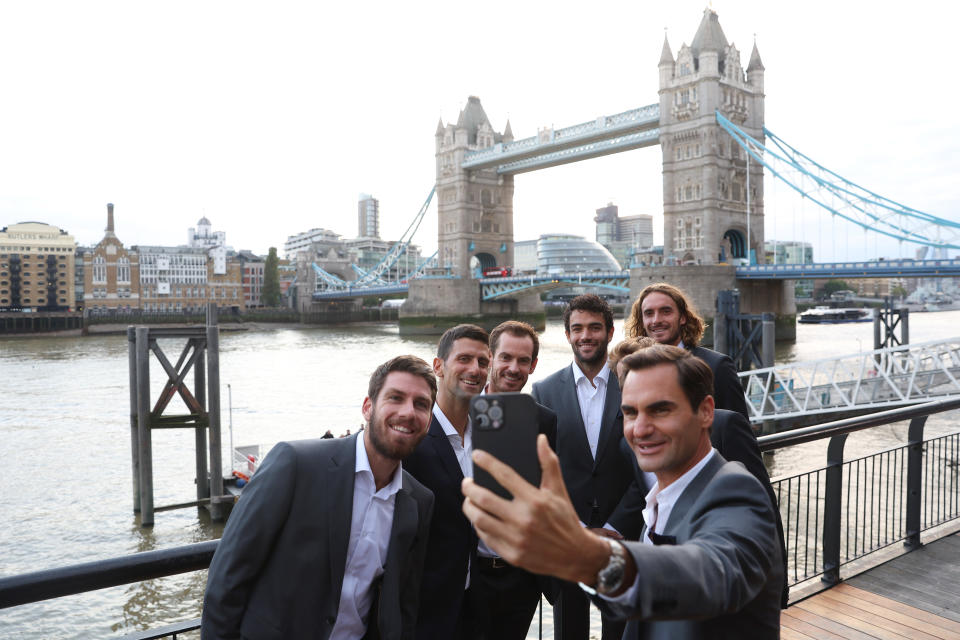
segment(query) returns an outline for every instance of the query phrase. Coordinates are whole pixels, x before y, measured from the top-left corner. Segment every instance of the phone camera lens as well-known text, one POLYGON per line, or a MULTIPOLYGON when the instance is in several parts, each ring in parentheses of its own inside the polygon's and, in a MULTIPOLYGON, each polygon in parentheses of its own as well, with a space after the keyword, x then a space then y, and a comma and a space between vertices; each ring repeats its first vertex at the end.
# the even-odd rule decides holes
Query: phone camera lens
POLYGON ((474 406, 477 412, 482 413, 487 411, 488 407, 488 403, 485 399, 479 398, 474 402, 474 406))
POLYGON ((490 418, 495 421, 500 421, 503 416, 503 409, 499 406, 495 405, 490 408, 489 413, 490 418))
POLYGON ((481 429, 485 429, 490 427, 490 420, 486 414, 478 414, 477 417, 477 426, 481 429))

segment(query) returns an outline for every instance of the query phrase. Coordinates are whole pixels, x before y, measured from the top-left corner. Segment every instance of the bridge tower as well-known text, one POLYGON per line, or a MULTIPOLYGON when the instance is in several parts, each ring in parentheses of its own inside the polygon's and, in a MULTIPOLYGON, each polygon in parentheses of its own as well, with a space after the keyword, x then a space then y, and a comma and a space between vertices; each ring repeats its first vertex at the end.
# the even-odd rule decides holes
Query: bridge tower
POLYGON ((450 269, 451 274, 464 278, 475 277, 477 269, 499 266, 513 266, 513 176, 498 175, 495 168, 475 170, 465 170, 461 167, 465 152, 482 149, 513 140, 509 121, 502 134, 493 129, 478 97, 470 96, 465 107, 460 113, 456 124, 439 122, 436 133, 436 156, 438 211, 438 265, 450 269))
POLYGON ((707 7, 691 45, 682 44, 675 59, 665 36, 659 65, 660 85, 660 143, 663 156, 664 254, 672 263, 710 265, 748 258, 750 248, 761 260, 763 255, 764 223, 762 166, 753 160, 749 164, 749 227, 748 231, 747 154, 716 124, 715 111, 719 111, 756 139, 763 141, 764 111, 764 68, 755 43, 745 72, 742 66, 739 51, 732 43, 728 43, 715 12, 707 7))
POLYGON ((510 299, 482 301, 478 277, 485 268, 513 266, 513 201, 514 181, 512 175, 499 175, 495 167, 484 169, 464 169, 462 165, 465 153, 513 141, 513 135, 508 121, 502 134, 494 130, 478 98, 471 95, 455 124, 439 122, 435 135, 436 144, 438 220, 438 264, 441 269, 432 277, 411 280, 407 300, 399 311, 399 327, 401 335, 420 334, 439 334, 451 326, 464 322, 476 323, 489 329, 507 319, 524 320, 541 330, 545 325, 545 313, 538 294, 534 292, 521 293, 510 299))

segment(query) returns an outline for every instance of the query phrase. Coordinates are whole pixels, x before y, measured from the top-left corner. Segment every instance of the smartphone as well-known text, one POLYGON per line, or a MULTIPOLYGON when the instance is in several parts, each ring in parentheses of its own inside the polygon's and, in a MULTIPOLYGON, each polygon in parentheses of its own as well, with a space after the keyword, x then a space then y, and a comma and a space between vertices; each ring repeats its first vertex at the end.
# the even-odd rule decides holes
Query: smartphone
MULTIPOLYGON (((521 393, 495 393, 475 396, 471 400, 469 411, 472 427, 472 448, 485 450, 514 469, 521 476, 535 486, 540 487, 541 471, 537 453, 538 417, 537 406, 531 395, 521 393)), ((507 499, 512 499, 512 495, 484 470, 474 465, 474 482, 507 499)))

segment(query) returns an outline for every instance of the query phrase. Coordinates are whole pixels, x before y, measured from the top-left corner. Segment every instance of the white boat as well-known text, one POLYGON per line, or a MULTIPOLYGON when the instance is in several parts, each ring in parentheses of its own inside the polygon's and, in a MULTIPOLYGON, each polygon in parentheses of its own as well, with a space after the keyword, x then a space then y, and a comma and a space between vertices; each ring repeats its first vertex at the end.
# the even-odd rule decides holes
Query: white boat
POLYGON ((829 324, 863 322, 872 322, 873 314, 871 309, 859 308, 834 308, 823 306, 819 306, 800 314, 799 322, 807 324, 829 324))

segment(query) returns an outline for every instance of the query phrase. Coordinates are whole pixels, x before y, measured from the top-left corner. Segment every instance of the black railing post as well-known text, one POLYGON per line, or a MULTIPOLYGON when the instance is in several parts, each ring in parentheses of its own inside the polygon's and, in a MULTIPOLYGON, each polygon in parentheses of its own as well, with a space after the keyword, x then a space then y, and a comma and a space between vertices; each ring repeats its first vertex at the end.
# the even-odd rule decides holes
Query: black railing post
POLYGON ((923 434, 927 415, 911 419, 908 431, 907 501, 906 506, 906 538, 904 544, 907 549, 912 550, 921 547, 920 536, 921 527, 922 483, 923 434))
POLYGON ((843 465, 844 447, 847 433, 832 436, 828 447, 823 532, 823 572, 822 581, 833 586, 840 582, 839 570, 840 564, 840 548, 842 517, 843 479, 843 465))

